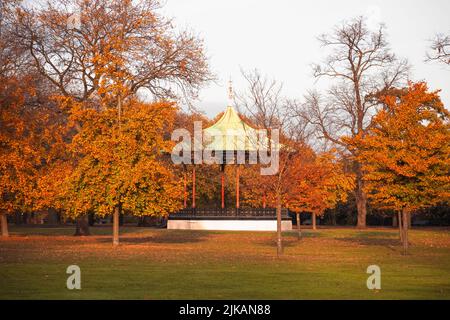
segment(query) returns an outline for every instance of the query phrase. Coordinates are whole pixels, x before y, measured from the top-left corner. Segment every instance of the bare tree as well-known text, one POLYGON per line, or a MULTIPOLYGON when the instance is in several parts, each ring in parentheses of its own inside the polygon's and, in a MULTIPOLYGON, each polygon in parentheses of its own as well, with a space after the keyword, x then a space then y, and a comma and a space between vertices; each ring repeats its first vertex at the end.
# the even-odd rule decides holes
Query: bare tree
POLYGON ((249 71, 241 69, 241 73, 248 86, 247 90, 236 95, 237 107, 250 116, 254 120, 256 124, 266 129, 278 127, 286 114, 282 113, 285 101, 281 95, 283 84, 278 82, 274 79, 271 79, 266 76, 261 75, 260 71, 256 69, 249 71))
POLYGON ((101 81, 105 81, 105 74, 111 71, 118 59, 123 67, 119 73, 129 94, 133 94, 140 90, 144 90, 155 98, 195 98, 200 88, 207 82, 212 79, 207 62, 202 41, 194 33, 187 31, 176 32, 171 20, 161 16, 158 11, 161 7, 157 0, 124 1, 118 0, 56 0, 36 9, 24 7, 18 14, 18 29, 16 35, 28 49, 39 71, 49 79, 63 94, 83 101, 97 94, 101 81))
POLYGON ((14 15, 15 10, 19 7, 19 0, 4 0, 0 2, 0 77, 16 76, 21 72, 29 56, 20 45, 13 33, 15 20, 14 15))
POLYGON ((438 34, 437 34, 434 39, 431 45, 431 48, 432 52, 427 53, 427 61, 438 61, 445 64, 450 65, 450 35, 438 34))
MULTIPOLYGON (((350 150, 348 145, 340 138, 344 136, 354 137, 359 135, 364 136, 378 105, 378 101, 372 97, 378 92, 391 88, 407 78, 409 67, 406 60, 399 60, 391 51, 386 40, 385 29, 382 24, 377 31, 368 30, 364 17, 358 17, 335 28, 332 33, 323 35, 318 38, 323 48, 330 51, 324 62, 313 66, 315 78, 329 78, 333 81, 329 90, 322 94, 316 91, 312 91, 307 94, 303 109, 299 114, 307 119, 309 123, 316 128, 317 138, 328 140, 346 152, 357 153, 357 150, 350 150)), ((357 227, 366 227, 366 213, 367 199, 364 190, 363 172, 360 164, 356 160, 353 165, 357 180, 355 192, 358 214, 357 227)))
POLYGON ((265 181, 271 184, 270 189, 274 192, 276 200, 277 230, 277 255, 280 256, 283 252, 281 227, 282 218, 281 214, 283 193, 284 193, 287 185, 283 178, 289 167, 290 162, 296 150, 296 145, 305 141, 305 132, 306 122, 299 118, 292 119, 289 111, 296 102, 285 98, 281 94, 283 85, 274 79, 263 76, 257 69, 249 71, 241 70, 242 75, 246 81, 247 87, 245 91, 241 92, 236 95, 236 104, 241 112, 247 115, 257 127, 264 129, 268 132, 269 141, 273 143, 271 137, 271 130, 278 129, 280 133, 280 141, 281 147, 279 151, 279 169, 271 179, 265 181))

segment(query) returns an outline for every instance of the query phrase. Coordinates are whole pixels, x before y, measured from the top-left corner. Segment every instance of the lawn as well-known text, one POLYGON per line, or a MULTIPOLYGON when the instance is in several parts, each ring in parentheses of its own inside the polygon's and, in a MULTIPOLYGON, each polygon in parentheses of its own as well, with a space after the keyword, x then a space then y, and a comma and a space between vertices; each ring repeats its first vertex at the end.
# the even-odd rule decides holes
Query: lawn
POLYGON ((450 299, 450 229, 419 229, 410 231, 411 245, 410 255, 402 255, 396 230, 387 228, 360 230, 349 228, 331 228, 314 231, 305 229, 303 239, 298 241, 295 232, 284 233, 285 253, 280 259, 276 257, 275 234, 270 232, 220 232, 173 230, 130 227, 121 227, 121 245, 115 249, 111 243, 110 227, 92 227, 93 237, 72 237, 73 227, 47 228, 10 226, 12 236, 8 239, 0 239, 0 299, 450 299), (74 264, 81 267, 81 290, 67 290, 66 285, 66 267, 74 264), (374 264, 381 268, 381 290, 368 290, 366 286, 367 267, 374 264))

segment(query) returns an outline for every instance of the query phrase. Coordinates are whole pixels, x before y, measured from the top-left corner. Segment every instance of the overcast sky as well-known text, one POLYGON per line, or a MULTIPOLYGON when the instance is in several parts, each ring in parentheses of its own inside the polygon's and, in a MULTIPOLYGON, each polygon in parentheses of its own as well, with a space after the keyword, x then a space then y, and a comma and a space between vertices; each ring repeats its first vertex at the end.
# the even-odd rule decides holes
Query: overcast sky
POLYGON ((347 19, 361 15, 367 15, 371 24, 386 23, 389 44, 398 57, 406 57, 413 66, 411 80, 426 80, 432 89, 442 89, 441 96, 448 109, 450 105, 450 67, 434 63, 423 62, 431 40, 436 33, 450 33, 450 0, 444 0, 377 0, 345 0, 340 1, 332 0, 299 1, 291 0, 232 0, 222 1, 200 0, 167 0, 163 12, 174 18, 177 26, 191 28, 204 39, 212 70, 218 76, 218 82, 202 90, 198 108, 211 117, 225 108, 227 100, 226 88, 228 79, 232 78, 236 90, 242 90, 244 84, 240 75, 240 68, 248 69, 257 68, 264 73, 284 83, 284 95, 293 98, 301 98, 307 90, 317 86, 311 72, 311 63, 320 61, 324 58, 316 38, 320 34, 329 32, 337 24, 347 19))

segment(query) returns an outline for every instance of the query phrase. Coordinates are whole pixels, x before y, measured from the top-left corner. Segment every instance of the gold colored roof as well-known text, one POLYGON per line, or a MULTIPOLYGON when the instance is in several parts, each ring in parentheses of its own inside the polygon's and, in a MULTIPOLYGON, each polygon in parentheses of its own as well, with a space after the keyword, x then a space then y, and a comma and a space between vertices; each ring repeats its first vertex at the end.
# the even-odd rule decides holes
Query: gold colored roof
POLYGON ((258 133, 256 129, 250 126, 241 119, 234 108, 232 106, 228 106, 221 118, 215 123, 209 127, 203 130, 205 145, 205 149, 209 150, 228 151, 258 151, 258 133))

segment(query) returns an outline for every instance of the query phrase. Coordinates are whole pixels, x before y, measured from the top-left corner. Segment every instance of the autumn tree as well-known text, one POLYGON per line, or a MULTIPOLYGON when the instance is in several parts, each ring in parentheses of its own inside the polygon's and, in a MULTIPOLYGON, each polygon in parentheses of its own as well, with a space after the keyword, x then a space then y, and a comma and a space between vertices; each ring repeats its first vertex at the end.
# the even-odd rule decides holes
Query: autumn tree
POLYGON ((253 207, 272 208, 276 208, 276 204, 274 192, 273 187, 271 183, 272 177, 264 175, 261 175, 261 165, 257 164, 258 165, 246 165, 244 171, 243 169, 241 174, 242 180, 241 192, 242 196, 242 201, 243 206, 253 207))
POLYGON ((378 97, 385 107, 376 114, 371 128, 365 136, 360 135, 345 140, 360 150, 358 156, 360 160, 364 164, 365 178, 369 195, 373 202, 385 208, 394 209, 401 212, 402 238, 405 254, 408 249, 408 217, 413 211, 436 204, 441 201, 448 201, 450 194, 450 132, 449 113, 444 107, 437 92, 429 92, 426 83, 411 83, 407 88, 400 90, 390 90, 378 97))
MULTIPOLYGON (((211 78, 201 39, 190 32, 174 30, 172 21, 159 14, 160 4, 154 0, 127 1, 117 0, 104 1, 96 0, 55 0, 37 8, 23 6, 17 13, 17 30, 15 35, 31 55, 36 69, 52 83, 63 99, 70 99, 86 108, 97 110, 115 109, 120 133, 120 127, 123 105, 138 94, 155 99, 183 98, 188 101, 196 97, 198 90, 211 78)), ((114 211, 114 230, 118 229, 118 206, 114 211)), ((80 122, 75 124, 76 130, 82 130, 84 123, 80 122)), ((114 237, 117 241, 117 231, 114 237)), ((77 157, 84 156, 78 153, 77 157)))
MULTIPOLYGON (((187 207, 193 205, 192 197, 193 195, 193 171, 195 166, 196 177, 195 180, 196 189, 195 193, 196 201, 196 205, 211 206, 220 202, 220 181, 217 177, 220 170, 220 165, 213 164, 209 165, 204 164, 200 166, 193 164, 185 164, 175 166, 176 173, 179 177, 183 177, 186 191, 183 197, 183 204, 187 207)), ((194 136, 194 122, 198 121, 202 123, 202 127, 205 128, 212 124, 216 120, 210 120, 204 115, 193 110, 186 111, 178 110, 178 111, 175 117, 174 128, 182 128, 188 131, 193 138, 194 136)))
MULTIPOLYGON (((67 217, 76 217, 88 211, 93 211, 99 216, 105 216, 116 210, 129 212, 138 216, 164 216, 181 208, 181 179, 173 174, 170 158, 166 155, 171 152, 172 142, 164 137, 164 131, 172 126, 175 110, 173 104, 165 103, 148 104, 133 100, 125 103, 119 129, 116 109, 97 110, 87 109, 80 106, 71 108, 70 121, 84 123, 79 132, 74 137, 70 146, 73 153, 82 154, 72 172, 62 185, 61 198, 65 205, 67 217)), ((118 229, 113 231, 117 234, 114 238, 114 244, 118 244, 118 229)))
POLYGON ((32 147, 34 141, 32 125, 34 119, 33 115, 27 107, 26 95, 30 93, 29 88, 23 78, 1 78, 0 83, 0 168, 1 201, 0 205, 2 230, 2 236, 8 236, 7 221, 7 214, 11 214, 17 210, 27 210, 31 208, 32 204, 33 183, 36 173, 35 169, 36 161, 36 149, 32 147))
POLYGON ((0 19, 0 162, 0 183, 1 187, 0 210, 2 225, 2 234, 8 236, 6 215, 16 212, 31 212, 37 209, 38 205, 37 197, 38 193, 37 188, 41 172, 46 166, 49 139, 55 136, 52 131, 54 118, 57 114, 55 106, 48 99, 49 94, 48 83, 38 74, 28 68, 29 56, 13 36, 14 24, 14 13, 20 2, 8 0, 0 3, 1 14, 0 19))
MULTIPOLYGON (((378 100, 372 98, 373 94, 384 89, 392 87, 405 79, 408 69, 407 61, 400 60, 391 52, 386 38, 384 25, 380 25, 379 30, 369 30, 363 17, 359 17, 343 23, 335 28, 332 33, 323 35, 318 38, 324 50, 330 53, 322 63, 314 65, 314 77, 319 78, 329 78, 333 81, 329 90, 324 94, 312 91, 306 96, 306 102, 303 106, 302 115, 309 123, 315 127, 318 138, 327 140, 344 151, 351 151, 355 156, 359 153, 357 149, 350 149, 348 144, 340 138, 345 135, 356 136, 365 134, 370 126, 372 117, 379 106, 378 100)), ((358 214, 357 226, 362 228, 366 226, 366 219, 367 197, 364 191, 364 179, 361 162, 354 161, 354 172, 356 176, 355 195, 358 214)))
MULTIPOLYGON (((44 175, 56 155, 58 146, 60 146, 63 129, 61 129, 64 119, 58 111, 57 106, 49 99, 46 82, 40 75, 32 73, 25 73, 20 75, 9 75, 5 77, 0 77, 0 137, 1 161, 0 177, 2 189, 2 199, 1 203, 2 211, 9 213, 29 213, 42 209, 42 197, 39 186, 44 175)), ((6 220, 4 225, 6 229, 6 220)))
POLYGON ((335 154, 329 152, 320 154, 310 152, 299 155, 291 166, 288 179, 291 183, 289 202, 289 208, 297 212, 297 219, 299 219, 299 211, 310 212, 312 216, 311 220, 314 231, 316 228, 316 217, 324 214, 326 209, 334 208, 340 202, 345 202, 348 194, 354 187, 354 178, 352 174, 344 171, 342 163, 338 161, 335 154))

